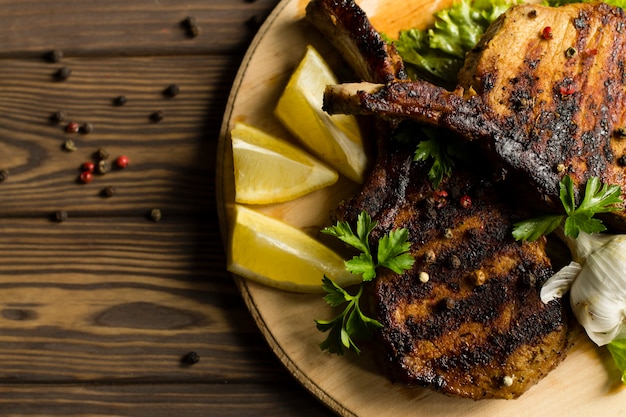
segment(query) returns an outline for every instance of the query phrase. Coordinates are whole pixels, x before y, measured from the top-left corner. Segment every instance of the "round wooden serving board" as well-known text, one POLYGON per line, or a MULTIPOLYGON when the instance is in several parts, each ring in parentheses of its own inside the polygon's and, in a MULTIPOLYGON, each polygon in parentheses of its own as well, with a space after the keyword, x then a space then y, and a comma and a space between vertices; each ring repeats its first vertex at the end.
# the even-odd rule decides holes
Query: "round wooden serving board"
MULTIPOLYGON (((487 400, 478 402, 447 397, 427 390, 392 384, 381 374, 367 354, 336 356, 321 351, 318 345, 326 336, 315 329, 314 319, 331 317, 332 313, 318 294, 296 294, 270 288, 235 277, 250 311, 274 352, 293 375, 320 400, 341 416, 377 417, 392 416, 481 416, 613 416, 624 415, 626 411, 626 395, 607 349, 594 347, 582 333, 564 363, 518 400, 487 400)), ((229 209, 234 201, 232 157, 229 133, 235 122, 242 121, 284 138, 291 138, 272 114, 276 102, 292 71, 302 56, 307 44, 314 45, 333 66, 341 62, 327 42, 303 18, 307 0, 283 0, 268 18, 250 47, 233 87, 223 124, 218 154, 218 202, 224 238, 227 246, 229 231, 229 209)), ((355 188, 345 181, 288 203, 255 208, 315 235, 327 222, 329 211, 355 188)), ((378 30, 394 36, 399 29, 422 25, 435 10, 448 5, 450 0, 435 1, 421 0, 364 0, 359 2, 378 30)))

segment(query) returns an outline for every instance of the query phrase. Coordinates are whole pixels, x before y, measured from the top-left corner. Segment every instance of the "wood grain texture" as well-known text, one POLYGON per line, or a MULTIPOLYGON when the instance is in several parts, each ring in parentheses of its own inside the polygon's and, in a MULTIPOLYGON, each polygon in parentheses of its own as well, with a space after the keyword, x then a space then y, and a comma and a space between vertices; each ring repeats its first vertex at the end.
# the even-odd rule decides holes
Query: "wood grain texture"
POLYGON ((326 416, 333 415, 293 379, 268 347, 245 306, 226 267, 216 210, 215 187, 216 148, 225 105, 241 59, 259 25, 279 1, 275 0, 169 0, 85 1, 67 0, 0 0, 0 167, 10 174, 0 185, 0 413, 4 416, 50 415, 205 416, 326 416), (130 167, 96 176, 90 185, 77 182, 80 165, 103 147, 114 157, 123 154, 131 159, 130 167), (90 134, 67 134, 62 123, 50 122, 51 113, 65 111, 69 121, 94 124, 90 134), (179 23, 188 16, 196 18, 201 34, 188 38, 179 23), (58 63, 47 62, 43 54, 53 49, 63 50, 64 58, 58 63), (200 354, 200 362, 186 366, 180 359, 191 350, 200 354), (174 82, 180 86, 180 94, 170 99, 162 94, 166 87, 174 82), (54 75, 64 65, 73 71, 66 81, 58 81, 54 75), (78 150, 69 153, 61 148, 68 138, 75 142, 78 150), (151 209, 160 208, 163 218, 157 223, 148 217, 151 209), (121 94, 128 98, 126 105, 117 108, 111 101, 121 94), (165 117, 159 124, 150 120, 150 113, 161 110, 165 117), (116 189, 115 196, 106 199, 100 193, 108 185, 116 189), (52 219, 59 209, 68 212, 64 223, 52 219))

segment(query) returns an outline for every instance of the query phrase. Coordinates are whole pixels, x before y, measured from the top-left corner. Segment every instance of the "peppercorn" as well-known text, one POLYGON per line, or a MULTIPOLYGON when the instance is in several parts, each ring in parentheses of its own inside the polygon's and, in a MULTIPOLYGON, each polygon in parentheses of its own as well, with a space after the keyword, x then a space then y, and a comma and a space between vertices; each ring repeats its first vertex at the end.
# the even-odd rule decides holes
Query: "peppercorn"
POLYGON ((67 211, 63 210, 59 210, 54 213, 54 220, 58 222, 63 222, 67 220, 68 219, 68 215, 67 211))
POLYGON ((102 175, 103 175, 109 172, 110 170, 110 165, 105 159, 98 161, 97 168, 97 172, 102 175))
POLYGON ((60 50, 56 49, 50 51, 46 53, 44 58, 48 61, 52 63, 56 63, 60 62, 63 58, 64 53, 60 50))
POLYGON ((429 274, 426 272, 423 271, 419 273, 419 278, 420 282, 425 283, 429 281, 429 274))
POLYGON ((565 54, 567 58, 573 58, 577 53, 577 49, 574 47, 570 47, 566 50, 565 54))
POLYGON ((64 81, 68 79, 73 71, 70 68, 66 67, 61 67, 55 74, 55 78, 60 81, 64 81))
POLYGON ((461 261, 458 256, 454 255, 451 255, 448 259, 447 263, 449 268, 454 269, 456 269, 460 267, 461 265, 461 261))
POLYGON ((0 170, 0 182, 3 182, 7 180, 9 176, 9 170, 7 169, 4 169, 0 170))
POLYGON ((196 37, 199 35, 200 31, 195 18, 191 16, 186 17, 181 23, 181 25, 185 30, 185 32, 188 37, 196 37))
POLYGON ((117 167, 122 169, 127 167, 129 164, 129 158, 123 154, 116 159, 115 163, 117 167))
POLYGON ((116 191, 116 189, 112 186, 107 186, 101 191, 101 195, 104 197, 111 197, 115 195, 116 191))
POLYGON ((444 230, 444 238, 448 239, 452 239, 454 236, 452 229, 448 228, 444 230))
POLYGON ((159 222, 162 218, 162 214, 160 210, 158 209, 152 209, 150 213, 150 219, 156 222, 159 222))
POLYGON ((436 255, 434 251, 430 250, 428 250, 424 255, 424 262, 428 264, 433 263, 436 261, 436 255))
POLYGON ((459 200, 459 202, 462 208, 470 208, 472 205, 472 201, 470 196, 466 195, 463 195, 459 200))
POLYGON ((179 85, 175 84, 170 84, 163 92, 163 93, 166 97, 170 97, 172 98, 176 96, 180 93, 180 89, 179 85))
POLYGON ((66 125, 65 130, 68 133, 76 133, 79 131, 80 127, 80 125, 76 122, 71 122, 66 125))
POLYGON ((154 122, 159 122, 163 120, 164 118, 164 114, 161 110, 153 112, 150 116, 150 119, 154 122))
POLYGON ((88 162, 84 162, 81 166, 81 170, 84 172, 86 172, 93 173, 95 170, 95 165, 93 162, 89 161, 86 161, 88 162))
POLYGON ((562 97, 569 96, 575 93, 576 91, 574 87, 575 86, 570 85, 568 86, 561 86, 559 89, 559 91, 562 97))
POLYGON ((84 123, 81 127, 80 125, 79 131, 80 133, 87 134, 93 132, 93 126, 91 123, 87 122, 88 123, 84 123))
POLYGON ((507 375, 502 378, 502 384, 504 387, 508 387, 512 386, 514 381, 513 378, 513 377, 507 375))
POLYGON ((528 17, 532 19, 536 18, 537 16, 537 11, 538 10, 534 9, 532 10, 528 13, 528 17))
POLYGON ((90 183, 93 179, 93 175, 91 172, 87 171, 83 171, 79 176, 80 183, 81 182, 85 184, 90 183))
POLYGON ((480 270, 477 270, 472 272, 469 276, 470 280, 474 285, 479 286, 483 285, 485 283, 486 279, 486 275, 484 271, 480 270))
POLYGON ((65 121, 67 117, 65 112, 61 111, 56 111, 50 115, 50 121, 56 123, 64 122, 65 121))
POLYGON ((181 360, 184 364, 192 365, 197 363, 200 361, 200 357, 198 353, 193 351, 191 351, 184 355, 181 360))
POLYGON ((76 150, 77 148, 73 140, 69 139, 64 142, 63 147, 66 151, 72 152, 76 150))
POLYGON ((550 26, 546 26, 542 31, 541 35, 543 39, 547 39, 546 40, 554 38, 553 37, 552 29, 550 26))
POLYGON ((453 298, 449 297, 444 297, 441 301, 441 307, 446 310, 452 310, 456 306, 456 302, 453 298))
POLYGON ((127 98, 123 95, 121 95, 113 99, 113 105, 118 106, 122 106, 126 104, 127 102, 127 98))
POLYGON ((103 148, 99 148, 96 153, 95 155, 97 159, 102 160, 106 160, 108 159, 110 155, 108 151, 105 151, 107 150, 103 148))
POLYGON ((626 155, 621 155, 623 156, 619 157, 617 161, 620 166, 626 167, 626 155))

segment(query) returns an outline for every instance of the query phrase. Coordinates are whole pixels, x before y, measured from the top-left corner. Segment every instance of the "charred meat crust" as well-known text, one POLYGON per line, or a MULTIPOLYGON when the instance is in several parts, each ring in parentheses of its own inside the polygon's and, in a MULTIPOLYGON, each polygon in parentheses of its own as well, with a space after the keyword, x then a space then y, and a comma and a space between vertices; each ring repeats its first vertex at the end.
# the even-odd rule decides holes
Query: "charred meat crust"
POLYGON ((351 0, 313 0, 306 7, 306 18, 323 33, 326 37, 348 62, 355 72, 361 79, 375 82, 385 83, 397 79, 405 79, 407 76, 404 69, 404 65, 394 46, 386 43, 381 36, 372 26, 364 11, 351 0))
MULTIPOLYGON (((599 177, 603 183, 620 185, 626 192, 626 141, 623 136, 626 125, 626 18, 623 10, 603 3, 576 3, 556 8, 533 5, 522 5, 511 8, 492 25, 476 48, 469 55, 459 75, 460 87, 451 92, 423 81, 394 81, 383 86, 363 85, 329 86, 325 96, 325 108, 330 112, 373 114, 389 118, 409 118, 455 131, 470 140, 476 141, 496 160, 531 184, 537 201, 556 208, 559 198, 559 182, 565 174, 569 174, 580 192, 590 177, 599 177), (546 26, 551 26, 553 37, 546 40, 541 34, 546 26)), ((619 211, 615 215, 624 219, 626 213, 619 211)))
POLYGON ((441 185, 448 195, 442 198, 426 180, 428 167, 413 160, 410 146, 394 143, 376 166, 373 178, 378 178, 340 208, 337 215, 344 220, 353 221, 361 209, 369 211, 378 225, 372 233, 373 242, 388 231, 401 227, 408 228, 416 263, 413 269, 401 275, 382 270, 370 289, 377 318, 383 325, 379 338, 382 367, 392 380, 415 386, 430 387, 445 394, 478 400, 485 398, 516 398, 535 384, 562 361, 570 345, 568 316, 560 301, 544 305, 539 296, 541 285, 554 273, 544 247, 545 241, 520 244, 511 238, 511 224, 528 214, 501 202, 499 186, 480 173, 457 167, 455 175, 441 185), (459 201, 464 195, 472 199, 471 207, 461 208, 459 201))

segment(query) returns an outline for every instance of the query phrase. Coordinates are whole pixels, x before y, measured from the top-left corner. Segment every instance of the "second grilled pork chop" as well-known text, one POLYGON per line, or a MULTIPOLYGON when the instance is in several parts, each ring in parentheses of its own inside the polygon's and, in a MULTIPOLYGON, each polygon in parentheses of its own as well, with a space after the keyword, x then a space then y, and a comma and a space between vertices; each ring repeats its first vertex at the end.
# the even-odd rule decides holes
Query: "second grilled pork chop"
MULTIPOLYGON (((378 342, 382 365, 392 379, 412 385, 427 386, 448 394, 472 399, 517 397, 542 378, 563 359, 569 346, 567 316, 557 300, 545 306, 538 297, 541 285, 553 272, 544 250, 545 241, 519 244, 511 238, 511 222, 525 217, 495 187, 488 172, 458 167, 439 190, 434 190, 428 178, 428 167, 413 160, 414 144, 405 144, 392 139, 392 127, 378 122, 378 153, 375 165, 360 193, 342 204, 337 213, 340 219, 353 222, 361 211, 367 211, 378 224, 372 235, 373 239, 395 228, 409 228, 416 263, 413 269, 402 275, 381 271, 371 289, 374 308, 383 326, 378 342)), ((358 75, 369 81, 386 82, 403 76, 402 63, 397 60, 394 49, 387 49, 361 9, 351 0, 313 0, 307 8, 307 16, 347 58, 358 75)), ((476 166, 488 166, 477 162, 476 166)))
MULTIPOLYGON (((497 161, 510 171, 529 182, 538 201, 548 201, 554 207, 559 206, 559 180, 568 173, 580 191, 590 176, 599 177, 604 183, 620 185, 626 191, 626 17, 623 10, 603 3, 576 3, 556 8, 533 5, 514 6, 492 24, 477 47, 469 55, 459 77, 460 87, 451 92, 423 81, 395 81, 385 85, 365 84, 351 84, 329 87, 325 96, 325 109, 331 113, 375 114, 387 118, 408 118, 451 129, 468 139, 480 142, 497 161)), ((618 211, 618 228, 626 230, 626 213, 618 211)))

